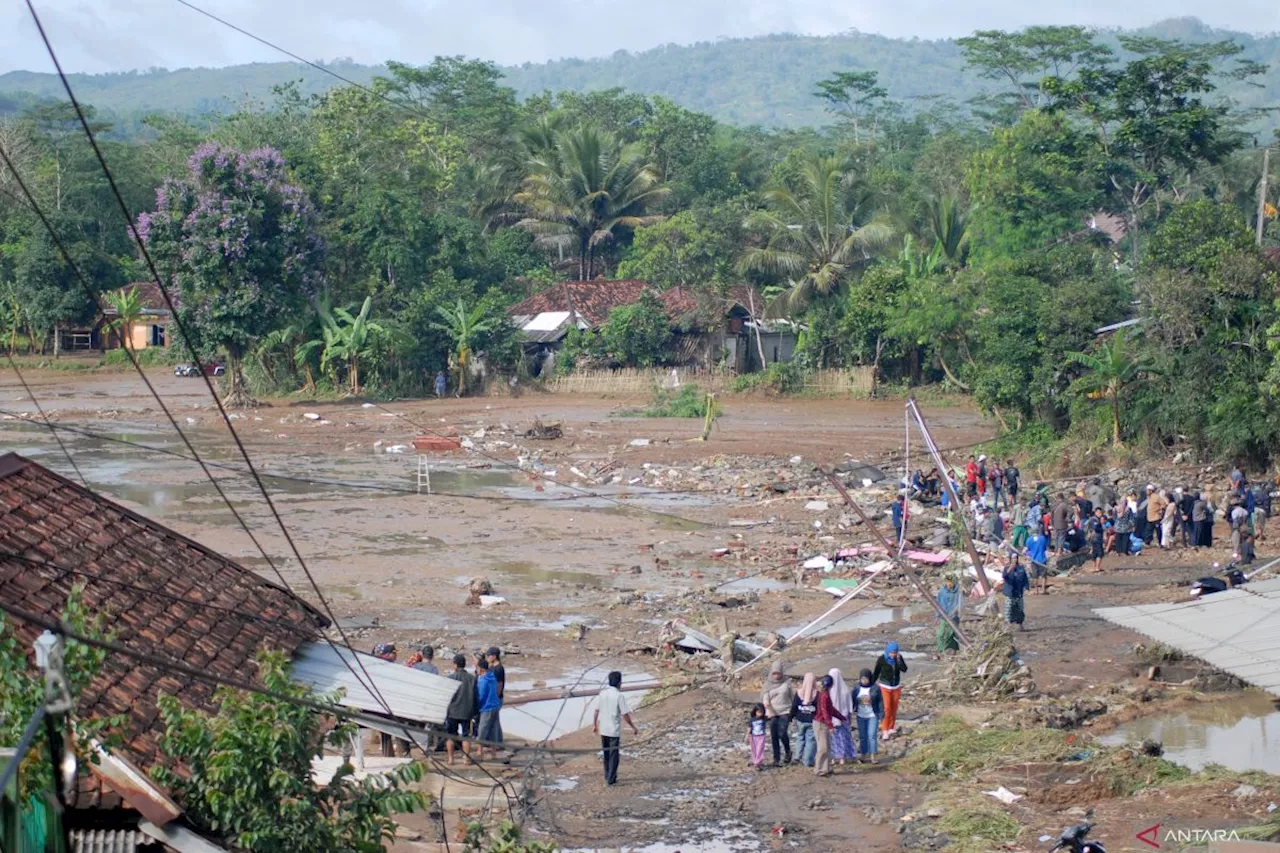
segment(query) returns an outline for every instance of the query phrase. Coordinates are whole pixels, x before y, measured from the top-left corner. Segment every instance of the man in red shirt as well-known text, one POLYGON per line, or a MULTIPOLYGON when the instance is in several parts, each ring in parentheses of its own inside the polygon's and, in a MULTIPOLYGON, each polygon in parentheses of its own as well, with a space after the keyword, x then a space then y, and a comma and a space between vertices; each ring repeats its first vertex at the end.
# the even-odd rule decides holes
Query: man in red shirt
POLYGON ((972 498, 977 497, 978 493, 978 472, 979 470, 975 456, 971 455, 966 466, 965 472, 966 483, 968 495, 972 498))

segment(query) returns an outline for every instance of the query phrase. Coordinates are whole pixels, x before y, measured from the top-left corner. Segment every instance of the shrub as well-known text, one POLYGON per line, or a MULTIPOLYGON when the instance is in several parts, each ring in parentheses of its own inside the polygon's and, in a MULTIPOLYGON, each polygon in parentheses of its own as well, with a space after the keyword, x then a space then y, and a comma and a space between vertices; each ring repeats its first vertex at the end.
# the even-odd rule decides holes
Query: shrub
MULTIPOLYGON (((664 418, 705 418, 708 412, 709 396, 696 385, 686 384, 674 395, 666 389, 656 389, 653 402, 645 409, 624 411, 622 416, 664 418)), ((720 413, 719 403, 714 404, 713 416, 720 413)))

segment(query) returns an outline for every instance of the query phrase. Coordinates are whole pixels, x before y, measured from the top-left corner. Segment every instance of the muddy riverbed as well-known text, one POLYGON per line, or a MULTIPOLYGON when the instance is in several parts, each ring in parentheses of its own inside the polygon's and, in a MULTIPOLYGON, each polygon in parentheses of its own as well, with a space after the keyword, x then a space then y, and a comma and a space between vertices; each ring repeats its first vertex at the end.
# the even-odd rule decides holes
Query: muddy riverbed
MULTIPOLYGON (((835 600, 792 571, 801 558, 869 541, 812 470, 856 460, 897 471, 903 415, 901 402, 730 398, 709 442, 700 442, 695 421, 619 417, 635 400, 528 393, 525 397, 396 403, 286 403, 238 413, 234 422, 309 569, 353 642, 365 646, 392 640, 405 650, 424 643, 473 653, 492 644, 505 648, 509 691, 598 685, 611 668, 633 681, 705 675, 695 660, 659 653, 662 623, 677 617, 739 633, 796 632, 835 600), (474 449, 429 457, 431 494, 423 487, 411 439, 428 431, 466 438, 474 449), (504 602, 485 608, 466 605, 470 582, 484 576, 504 602), (563 425, 563 439, 542 442, 522 437, 535 420, 563 425), (805 508, 813 499, 829 502, 824 512, 805 508)), ((749 671, 735 684, 633 695, 642 736, 624 757, 621 785, 605 789, 594 754, 564 755, 538 763, 543 785, 531 799, 528 827, 574 850, 700 851, 789 849, 885 851, 903 849, 897 822, 927 799, 927 784, 894 766, 913 742, 909 733, 888 745, 885 764, 820 781, 798 766, 756 775, 745 764, 746 707, 758 691, 760 671, 749 671)), ((136 380, 127 375, 29 371, 29 380, 91 487, 268 575, 278 572, 306 599, 316 597, 198 382, 156 371, 155 378, 180 423, 224 489, 267 553, 259 553, 136 380)), ((1135 635, 1098 621, 1091 608, 1115 603, 1173 600, 1211 558, 1142 556, 1109 577, 1060 581, 1048 596, 1033 596, 1019 649, 1045 695, 1067 699, 1140 684, 1135 635)), ((836 614, 784 655, 795 676, 837 666, 853 678, 892 638, 901 644, 911 665, 901 716, 914 724, 957 705, 911 687, 939 678, 945 663, 934 659, 934 616, 900 577, 875 586, 879 598, 854 615, 836 614)), ((589 751, 591 698, 507 708, 503 726, 515 736, 589 751)), ((78 477, 12 377, 0 384, 0 445, 78 477)), ((964 404, 926 407, 939 446, 966 447, 991 435, 993 427, 964 404)), ((1184 737, 1211 761, 1257 740, 1244 727, 1276 728, 1275 719, 1244 714, 1207 734, 1184 737)), ((1027 817, 1026 839, 1060 831, 1080 803, 1063 801, 1027 817)), ((1194 763, 1167 720, 1159 730, 1171 758, 1194 763)), ((1114 738, 1152 737, 1145 714, 1114 738)), ((433 850, 429 828, 419 826, 422 840, 399 842, 397 850, 433 850)), ((1128 817, 1103 810, 1104 831, 1119 835, 1128 817)))

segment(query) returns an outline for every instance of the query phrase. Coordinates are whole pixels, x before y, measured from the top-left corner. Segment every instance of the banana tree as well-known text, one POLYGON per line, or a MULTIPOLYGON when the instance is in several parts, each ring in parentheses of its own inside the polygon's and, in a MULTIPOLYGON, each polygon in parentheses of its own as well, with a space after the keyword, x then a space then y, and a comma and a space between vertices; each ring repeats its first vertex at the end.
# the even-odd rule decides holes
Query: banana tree
POLYGON ((372 306, 372 297, 366 297, 358 314, 353 314, 346 308, 335 308, 331 310, 323 303, 319 303, 319 314, 323 325, 324 349, 321 355, 321 367, 325 370, 332 370, 336 376, 336 366, 344 366, 347 374, 348 390, 353 396, 361 392, 360 365, 362 359, 370 355, 374 335, 385 331, 383 327, 369 319, 372 306))
POLYGON ((1122 328, 1115 332, 1109 343, 1100 346, 1094 354, 1079 352, 1069 352, 1065 354, 1069 361, 1087 368, 1089 372, 1078 380, 1075 385, 1076 391, 1095 399, 1104 398, 1110 402, 1113 425, 1113 442, 1117 447, 1122 443, 1120 425, 1121 399, 1147 376, 1157 372, 1148 356, 1128 353, 1126 346, 1126 329, 1122 328))
POLYGON ((493 330, 496 325, 496 319, 487 315, 489 309, 482 303, 469 310, 462 298, 458 298, 455 306, 450 307, 440 306, 436 310, 442 321, 430 323, 430 327, 447 335, 453 343, 458 371, 457 396, 463 396, 466 392, 466 383, 471 356, 480 336, 493 330))

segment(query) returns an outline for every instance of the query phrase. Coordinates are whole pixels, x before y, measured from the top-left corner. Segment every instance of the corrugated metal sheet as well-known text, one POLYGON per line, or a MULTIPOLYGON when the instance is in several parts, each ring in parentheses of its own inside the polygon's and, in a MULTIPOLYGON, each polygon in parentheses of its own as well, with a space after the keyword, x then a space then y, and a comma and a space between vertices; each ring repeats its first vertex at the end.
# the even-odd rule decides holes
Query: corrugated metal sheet
POLYGON ((152 844, 151 839, 136 830, 102 829, 93 829, 91 830, 74 830, 70 832, 72 853, 134 853, 140 844, 152 844))
POLYGON ((1103 618, 1205 661, 1280 698, 1280 579, 1256 582, 1197 600, 1177 603, 1104 608, 1093 611, 1103 618))
MULTIPOLYGON (((342 649, 342 657, 352 661, 351 665, 363 680, 364 675, 353 661, 356 654, 381 695, 390 706, 393 715, 402 719, 443 724, 448 705, 458 686, 456 681, 347 649, 342 649)), ((311 643, 301 647, 293 659, 292 672, 294 678, 313 687, 317 692, 326 693, 341 688, 346 692, 341 704, 350 708, 377 713, 387 713, 382 703, 360 683, 334 647, 324 643, 311 643)))

